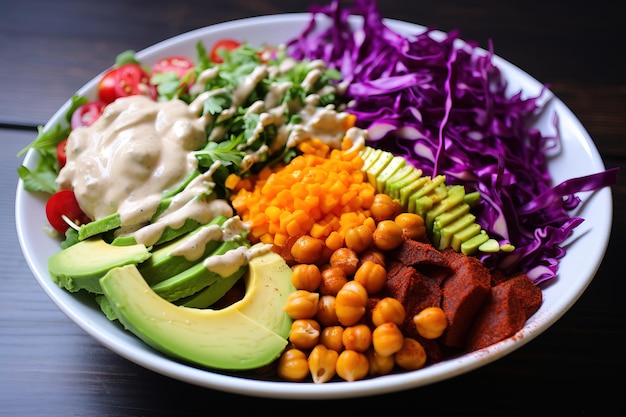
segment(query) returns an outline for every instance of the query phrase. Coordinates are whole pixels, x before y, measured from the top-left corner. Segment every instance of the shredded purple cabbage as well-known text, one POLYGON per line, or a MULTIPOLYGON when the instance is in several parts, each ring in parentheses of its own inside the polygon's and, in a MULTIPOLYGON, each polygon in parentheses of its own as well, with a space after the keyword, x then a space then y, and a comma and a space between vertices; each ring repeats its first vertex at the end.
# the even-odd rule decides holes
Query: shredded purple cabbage
POLYGON ((581 203, 575 192, 595 190, 616 184, 618 168, 585 177, 570 179, 554 187, 548 169, 546 152, 560 143, 558 135, 546 136, 536 129, 529 128, 527 120, 541 110, 540 99, 544 92, 533 98, 523 98, 520 93, 509 97, 505 94, 506 82, 492 61, 493 51, 479 53, 475 42, 459 42, 458 31, 450 32, 442 39, 434 39, 432 28, 409 37, 396 33, 386 26, 374 0, 354 0, 352 7, 342 7, 339 0, 334 0, 328 5, 310 7, 312 18, 300 35, 287 43, 288 53, 296 59, 321 59, 342 73, 345 90, 341 97, 351 104, 347 110, 356 115, 358 126, 368 129, 368 144, 403 156, 415 166, 432 175, 445 174, 447 184, 463 184, 468 192, 478 190, 483 200, 475 210, 478 224, 502 244, 510 243, 516 248, 512 253, 501 252, 480 254, 481 261, 491 269, 499 268, 508 273, 524 272, 537 284, 557 276, 558 261, 566 253, 560 245, 583 220, 566 213, 581 203), (316 27, 316 15, 326 15, 334 23, 323 30, 316 27), (350 15, 362 16, 363 23, 355 26, 348 21, 350 15))

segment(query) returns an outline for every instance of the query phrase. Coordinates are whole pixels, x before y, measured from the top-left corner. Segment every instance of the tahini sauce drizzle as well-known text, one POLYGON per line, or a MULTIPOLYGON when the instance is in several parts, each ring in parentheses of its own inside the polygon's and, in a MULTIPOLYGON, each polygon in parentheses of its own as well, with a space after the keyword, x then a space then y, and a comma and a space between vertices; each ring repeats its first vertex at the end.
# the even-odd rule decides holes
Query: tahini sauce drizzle
POLYGON ((62 189, 73 189, 83 211, 94 220, 100 219, 116 212, 120 214, 123 225, 134 224, 150 219, 161 199, 162 192, 179 184, 198 166, 195 158, 189 158, 189 153, 206 143, 205 129, 209 120, 192 112, 187 104, 179 100, 156 102, 142 95, 137 95, 118 99, 106 107, 101 117, 92 125, 74 129, 69 136, 67 144, 67 162, 58 175, 57 182, 62 189))
POLYGON ((239 216, 232 216, 224 222, 223 226, 217 225, 212 225, 201 228, 198 231, 187 237, 181 242, 170 252, 170 256, 184 256, 187 260, 192 261, 198 260, 205 250, 207 244, 211 241, 227 241, 240 238, 243 233, 249 231, 249 225, 241 220, 239 216))

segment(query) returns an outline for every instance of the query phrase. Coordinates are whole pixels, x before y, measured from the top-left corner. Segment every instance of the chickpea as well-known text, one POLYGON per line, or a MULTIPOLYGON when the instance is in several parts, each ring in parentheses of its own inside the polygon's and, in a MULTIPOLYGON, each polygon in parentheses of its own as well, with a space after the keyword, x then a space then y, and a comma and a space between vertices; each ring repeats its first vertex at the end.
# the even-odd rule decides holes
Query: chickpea
POLYGON ((371 245, 373 241, 373 232, 368 226, 364 225, 360 225, 349 229, 346 231, 344 239, 347 248, 351 249, 357 253, 360 253, 368 249, 371 245))
POLYGON ((406 370, 416 370, 423 367, 427 359, 426 353, 424 347, 416 340, 408 337, 404 339, 402 347, 399 351, 394 354, 394 359, 397 365, 406 370))
POLYGON ((382 290, 387 280, 387 272, 384 266, 371 261, 364 261, 357 270, 354 276, 354 280, 361 283, 366 289, 369 294, 375 294, 382 290))
POLYGON ((343 339, 344 327, 338 325, 334 325, 323 328, 320 337, 320 343, 330 349, 340 352, 344 349, 343 339))
POLYGON ((424 219, 420 215, 413 213, 400 213, 394 220, 403 230, 405 236, 410 239, 417 240, 423 240, 426 236, 426 228, 424 224, 424 219))
POLYGON ((310 373, 306 354, 301 350, 294 348, 290 348, 283 352, 278 362, 277 372, 280 377, 287 380, 296 382, 304 380, 310 373))
POLYGON ((375 326, 379 326, 387 322, 391 322, 400 327, 406 318, 406 311, 404 305, 396 299, 391 297, 385 297, 378 301, 372 310, 372 322, 375 326))
POLYGON ((321 295, 319 299, 317 306, 317 311, 315 317, 319 323, 323 326, 331 326, 340 324, 336 312, 336 297, 332 295, 321 295))
POLYGON ((376 249, 370 248, 360 254, 360 262, 361 264, 366 261, 369 261, 380 264, 384 267, 386 266, 385 256, 384 252, 376 249))
POLYGON ((368 359, 369 365, 369 375, 373 376, 380 375, 386 375, 392 372, 392 371, 395 366, 395 359, 393 355, 387 356, 382 356, 376 353, 375 349, 371 346, 366 353, 368 359))
POLYGON ((297 264, 292 267, 292 283, 296 289, 306 290, 311 292, 316 291, 319 287, 322 279, 321 276, 321 272, 318 266, 314 264, 297 264))
POLYGON ((325 245, 324 240, 319 239, 306 235, 302 235, 296 240, 291 248, 291 254, 297 263, 312 264, 317 263, 321 256, 325 245))
POLYGON ((297 290, 289 294, 284 310, 292 319, 307 319, 315 317, 318 310, 319 293, 303 290, 297 290))
POLYGON ((339 355, 336 364, 336 372, 338 376, 347 381, 351 382, 362 379, 368 375, 369 369, 369 363, 367 357, 364 353, 358 352, 351 350, 344 350, 339 355))
POLYGON ((336 295, 338 292, 348 281, 345 271, 342 268, 329 266, 321 271, 321 282, 319 288, 319 293, 323 295, 336 295))
POLYGON ((413 317, 413 321, 419 334, 427 339, 435 339, 441 336, 448 326, 446 314, 440 307, 427 307, 413 317))
POLYGON ((363 226, 367 227, 372 233, 375 231, 376 227, 376 222, 372 216, 368 217, 363 221, 363 226))
POLYGON ((330 257, 330 267, 337 267, 343 269, 347 277, 348 276, 352 276, 356 272, 359 261, 357 254, 353 249, 347 248, 340 248, 334 251, 330 257))
POLYGON ((334 251, 334 250, 325 245, 321 252, 320 256, 316 263, 317 265, 321 265, 329 263, 330 259, 330 257, 334 251))
POLYGON ((321 327, 316 320, 308 319, 297 319, 292 322, 292 324, 289 336, 289 340, 296 349, 306 350, 310 349, 317 345, 320 338, 321 327))
POLYGON ((368 299, 367 291, 363 285, 356 281, 348 281, 339 291, 336 296, 336 305, 335 309, 339 322, 345 326, 350 326, 356 324, 364 316, 368 299))
POLYGON ((392 250, 401 245, 404 240, 404 233, 402 227, 392 220, 383 220, 377 224, 377 228, 373 235, 373 245, 377 248, 384 251, 392 250))
POLYGON ((374 200, 370 209, 371 214, 375 221, 378 223, 384 220, 389 220, 393 219, 402 212, 402 208, 398 201, 393 199, 388 195, 383 193, 375 194, 374 200))
POLYGON ((342 341, 345 349, 353 350, 359 352, 366 352, 370 347, 372 343, 372 330, 365 324, 357 324, 345 328, 342 335, 342 341))
POLYGON ((330 349, 320 343, 313 348, 308 357, 308 361, 309 371, 312 377, 314 383, 324 383, 329 381, 336 375, 336 365, 339 354, 337 351, 330 349))
POLYGON ((378 355, 385 356, 391 356, 401 349, 403 345, 404 337, 401 331, 397 325, 391 322, 387 322, 378 326, 373 330, 372 341, 374 349, 378 355))

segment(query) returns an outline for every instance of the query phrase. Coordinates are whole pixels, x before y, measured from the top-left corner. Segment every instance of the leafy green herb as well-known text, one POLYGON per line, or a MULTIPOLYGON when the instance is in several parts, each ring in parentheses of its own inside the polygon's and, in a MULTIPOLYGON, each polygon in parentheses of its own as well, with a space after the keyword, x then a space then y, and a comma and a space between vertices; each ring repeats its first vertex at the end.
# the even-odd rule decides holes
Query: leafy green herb
POLYGON ((137 53, 133 50, 127 50, 117 55, 114 67, 118 67, 128 63, 142 64, 136 59, 135 54, 137 53))
POLYGON ((234 166, 236 170, 240 165, 246 153, 237 149, 238 145, 243 142, 243 135, 241 135, 220 143, 211 141, 201 150, 194 152, 194 154, 198 159, 200 166, 208 168, 218 161, 224 166, 234 166))
POLYGON ((57 176, 58 164, 56 157, 56 154, 52 154, 48 149, 36 149, 40 157, 37 167, 33 170, 30 169, 23 165, 19 166, 17 170, 19 177, 24 181, 24 188, 28 191, 37 192, 41 191, 50 194, 52 194, 58 190, 58 187, 55 181, 57 176))
POLYGON ((203 114, 219 115, 221 112, 229 107, 231 103, 231 97, 226 93, 221 94, 216 94, 209 97, 204 101, 203 110, 203 114))
POLYGON ((179 98, 185 89, 185 86, 180 78, 173 72, 169 72, 165 73, 161 73, 153 75, 150 80, 151 83, 157 86, 158 97, 159 101, 167 101, 179 98))
POLYGON ((214 64, 210 60, 208 55, 206 49, 201 41, 197 41, 196 45, 197 61, 196 66, 200 71, 212 67, 214 64))

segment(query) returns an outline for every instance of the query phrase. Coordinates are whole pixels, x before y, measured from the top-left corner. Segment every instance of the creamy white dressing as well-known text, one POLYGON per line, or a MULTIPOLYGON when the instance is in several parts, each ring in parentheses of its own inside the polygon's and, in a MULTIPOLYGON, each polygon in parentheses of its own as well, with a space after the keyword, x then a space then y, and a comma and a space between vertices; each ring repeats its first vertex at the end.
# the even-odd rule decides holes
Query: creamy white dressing
POLYGON ((218 225, 210 225, 202 228, 193 234, 186 237, 183 241, 176 245, 170 253, 170 256, 184 256, 186 260, 193 261, 198 260, 203 254, 207 244, 211 241, 227 241, 240 238, 243 232, 249 231, 249 225, 241 220, 239 216, 232 216, 226 220, 222 226, 218 225))
POLYGON ((235 249, 229 251, 222 255, 216 255, 208 257, 203 261, 204 266, 209 270, 225 278, 235 273, 240 268, 248 264, 250 259, 270 251, 273 246, 269 244, 258 244, 251 247, 241 246, 235 249))
POLYGON ((156 102, 144 96, 138 95, 119 99, 107 106, 99 119, 91 125, 74 129, 69 136, 66 150, 67 162, 58 175, 57 182, 61 189, 73 189, 81 207, 87 215, 96 220, 117 212, 124 218, 146 220, 150 218, 159 202, 161 193, 181 183, 198 165, 187 157, 189 152, 202 146, 206 141, 206 119, 192 112, 187 104, 178 100, 156 102))
POLYGON ((220 67, 216 66, 204 70, 199 74, 194 84, 191 85, 189 89, 189 93, 193 95, 198 94, 204 92, 206 84, 211 80, 218 76, 219 68, 220 67))
POLYGON ((321 70, 319 68, 315 68, 310 71, 307 74, 305 78, 302 83, 302 86, 304 90, 308 92, 312 91, 314 87, 316 82, 321 78, 323 74, 321 70))
POLYGON ((192 235, 188 236, 173 249, 169 254, 171 256, 183 256, 186 260, 191 261, 199 260, 204 253, 207 244, 212 241, 221 241, 223 234, 221 226, 217 225, 211 225, 202 228, 192 235))
MULTIPOLYGON (((303 141, 311 138, 315 138, 325 143, 334 148, 340 148, 343 139, 345 135, 344 128, 346 121, 349 114, 345 112, 337 112, 333 106, 319 107, 307 104, 299 113, 304 122, 292 126, 287 140, 287 147, 291 148, 296 146, 303 141)), ((353 140, 364 141, 365 135, 365 131, 358 128, 353 128, 353 140)))

